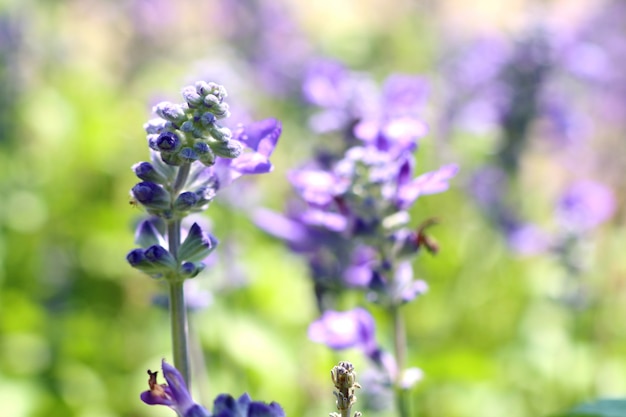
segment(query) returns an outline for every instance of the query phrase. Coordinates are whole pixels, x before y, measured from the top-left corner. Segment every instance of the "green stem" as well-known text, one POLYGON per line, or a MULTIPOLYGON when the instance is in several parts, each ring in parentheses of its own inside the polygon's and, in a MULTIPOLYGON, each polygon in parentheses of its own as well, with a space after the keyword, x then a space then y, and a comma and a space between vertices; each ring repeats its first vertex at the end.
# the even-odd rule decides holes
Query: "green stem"
MULTIPOLYGON (((174 365, 182 375, 188 388, 190 387, 190 364, 188 342, 188 325, 187 312, 184 295, 184 281, 175 276, 169 280, 169 298, 172 345, 174 365)), ((170 253, 176 257, 181 243, 181 219, 176 219, 168 222, 167 227, 168 244, 170 253)), ((184 186, 188 177, 190 169, 190 164, 184 164, 179 168, 176 179, 172 187, 172 198, 175 199, 177 195, 184 186)))
POLYGON ((183 281, 169 281, 170 309, 172 344, 174 364, 183 377, 188 388, 190 385, 190 368, 188 346, 188 328, 187 313, 184 298, 183 281))
POLYGON ((395 389, 396 404, 399 417, 410 417, 408 403, 407 390, 402 387, 401 383, 402 377, 402 373, 405 367, 406 355, 406 336, 404 324, 400 312, 400 307, 396 305, 390 308, 390 313, 392 318, 393 326, 394 355, 396 360, 397 370, 396 380, 394 381, 395 389))

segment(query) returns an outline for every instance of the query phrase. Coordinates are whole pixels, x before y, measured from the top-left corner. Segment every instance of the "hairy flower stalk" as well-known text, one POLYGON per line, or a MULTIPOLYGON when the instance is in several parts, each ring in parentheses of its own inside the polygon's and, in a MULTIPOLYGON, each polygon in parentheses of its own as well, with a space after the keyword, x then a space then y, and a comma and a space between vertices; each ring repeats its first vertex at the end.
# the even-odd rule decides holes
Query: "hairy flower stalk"
POLYGON ((225 100, 227 93, 223 86, 201 81, 182 89, 184 104, 161 102, 152 109, 159 116, 144 125, 151 154, 151 162, 141 162, 133 166, 134 173, 143 181, 131 188, 131 201, 142 206, 152 217, 140 223, 136 233, 136 243, 141 246, 128 253, 127 259, 131 266, 167 283, 169 290, 169 299, 174 367, 185 387, 189 387, 191 366, 189 361, 187 308, 185 304, 184 281, 196 277, 205 267, 204 260, 216 247, 218 241, 196 223, 183 230, 183 222, 190 214, 205 211, 218 191, 241 175, 268 173, 274 168, 269 160, 281 132, 281 125, 276 119, 267 119, 244 126, 238 126, 234 132, 219 123, 229 116, 229 108, 225 100))

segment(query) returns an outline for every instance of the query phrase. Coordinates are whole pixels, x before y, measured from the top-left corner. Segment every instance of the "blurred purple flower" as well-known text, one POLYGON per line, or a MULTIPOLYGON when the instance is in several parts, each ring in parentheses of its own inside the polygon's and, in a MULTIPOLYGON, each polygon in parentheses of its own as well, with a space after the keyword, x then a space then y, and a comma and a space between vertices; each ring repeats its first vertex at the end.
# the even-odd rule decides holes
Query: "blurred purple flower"
POLYGON ((262 174, 271 172, 274 168, 269 159, 274 150, 282 131, 282 127, 280 121, 270 118, 243 126, 239 126, 234 133, 233 139, 244 145, 244 152, 238 157, 233 159, 223 158, 218 158, 213 166, 203 167, 199 167, 199 171, 194 173, 198 178, 207 178, 214 176, 217 178, 220 188, 224 188, 235 180, 243 175, 262 174))
POLYGON ((458 173, 459 167, 455 164, 448 164, 439 168, 438 170, 425 173, 412 180, 412 181, 400 184, 397 193, 396 199, 398 208, 407 208, 414 203, 419 196, 440 193, 449 189, 449 181, 458 173))
POLYGON ((346 178, 343 178, 333 172, 329 172, 324 170, 308 169, 292 170, 288 175, 288 179, 291 183, 298 194, 307 202, 316 206, 326 206, 332 202, 335 197, 343 193, 347 190, 349 183, 346 178))
POLYGON ((584 180, 575 183, 567 188, 557 203, 556 212, 556 216, 561 224, 568 229, 576 231, 584 232, 594 228, 607 220, 612 216, 616 209, 616 203, 614 195, 611 189, 600 183, 588 180, 584 180))
POLYGON ((310 325, 308 329, 308 335, 311 340, 318 343, 322 343, 335 350, 341 350, 351 348, 355 348, 363 350, 365 354, 369 356, 378 350, 375 338, 375 325, 374 320, 368 311, 362 308, 355 308, 355 309, 343 312, 329 310, 323 313, 321 317, 310 325))
POLYGON ((504 230, 508 247, 515 253, 522 256, 529 256, 544 253, 552 247, 553 242, 550 236, 536 225, 529 223, 515 223, 504 227, 504 230))

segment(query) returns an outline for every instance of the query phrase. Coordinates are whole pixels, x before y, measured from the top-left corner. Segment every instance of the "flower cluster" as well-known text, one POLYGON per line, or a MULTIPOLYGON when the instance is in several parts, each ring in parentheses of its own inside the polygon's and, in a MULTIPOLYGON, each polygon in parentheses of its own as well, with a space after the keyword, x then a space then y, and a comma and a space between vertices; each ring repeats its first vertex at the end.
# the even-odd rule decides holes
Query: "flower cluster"
MULTIPOLYGON (((145 128, 152 157, 150 162, 141 162, 134 165, 133 170, 141 181, 131 189, 131 201, 142 206, 154 217, 169 222, 180 220, 192 213, 204 211, 217 194, 218 190, 243 174, 260 174, 270 172, 273 168, 269 158, 274 149, 281 132, 281 125, 276 119, 268 119, 245 126, 239 126, 233 131, 217 123, 229 115, 228 106, 224 100, 227 94, 223 87, 213 83, 198 82, 193 86, 185 87, 182 92, 185 102, 181 104, 162 102, 153 108, 158 117, 146 123, 145 128)), ((153 276, 170 278, 177 277, 184 279, 196 276, 204 267, 201 262, 215 247, 217 240, 205 231, 196 223, 192 225, 185 239, 175 252, 166 248, 166 226, 159 230, 153 219, 139 224, 136 235, 136 241, 141 247, 130 252, 126 258, 132 266, 153 276)))
POLYGON ((162 405, 172 408, 181 417, 285 417, 285 413, 278 403, 273 402, 269 404, 252 401, 248 394, 244 394, 236 400, 229 394, 220 394, 214 401, 213 411, 210 412, 200 405, 194 402, 181 375, 175 367, 163 360, 162 369, 166 384, 158 384, 156 380, 158 372, 148 371, 149 378, 148 383, 149 389, 141 393, 140 398, 148 405, 162 405))
MULTIPOLYGON (((284 215, 262 209, 256 212, 255 221, 262 228, 285 241, 290 248, 307 259, 320 317, 309 326, 309 338, 337 350, 359 348, 376 368, 387 391, 394 387, 398 393, 412 386, 422 375, 418 368, 405 368, 403 335, 393 336, 399 342, 391 355, 376 342, 374 320, 365 308, 336 312, 338 300, 346 290, 359 290, 367 294, 367 300, 378 304, 389 313, 390 319, 400 322, 399 308, 427 290, 427 284, 413 275, 412 260, 423 249, 436 254, 438 246, 427 234, 427 228, 437 221, 432 218, 422 219, 421 224, 412 226, 410 211, 420 197, 445 191, 458 170, 456 164, 447 164, 433 171, 416 175, 413 154, 427 129, 421 117, 427 89, 422 78, 398 74, 390 76, 379 91, 367 75, 350 71, 336 63, 321 60, 312 67, 304 84, 305 99, 321 109, 311 118, 311 125, 317 133, 340 133, 343 140, 326 149, 319 149, 313 161, 301 168, 292 170, 288 176, 297 196, 289 205, 284 215)), ((393 331, 401 333, 405 330, 399 324, 393 331)))

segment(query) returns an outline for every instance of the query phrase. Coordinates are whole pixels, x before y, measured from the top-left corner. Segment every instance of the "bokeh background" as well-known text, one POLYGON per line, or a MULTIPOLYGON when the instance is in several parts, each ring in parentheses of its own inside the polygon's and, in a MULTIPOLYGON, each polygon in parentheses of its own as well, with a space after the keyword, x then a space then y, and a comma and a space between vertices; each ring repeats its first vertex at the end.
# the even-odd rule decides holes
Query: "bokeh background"
MULTIPOLYGON (((242 120, 278 117, 285 128, 273 160, 276 170, 264 177, 243 179, 219 196, 206 213, 221 244, 214 267, 193 282, 199 308, 192 313, 195 397, 206 405, 220 392, 250 393, 254 399, 279 401, 290 416, 313 417, 335 411, 329 371, 340 358, 354 362, 358 372, 368 366, 359 351, 334 352, 307 339, 306 328, 317 315, 305 262, 255 226, 249 215, 256 206, 281 210, 292 192, 284 174, 307 159, 321 139, 308 122, 315 109, 304 101, 301 92, 307 65, 318 59, 333 59, 380 82, 393 73, 421 75, 430 87, 424 118, 430 128, 416 155, 419 173, 453 161, 462 167, 449 192, 419 200, 414 211, 416 218, 439 217, 443 222, 431 231, 442 249, 437 256, 422 255, 414 265, 416 274, 430 284, 429 292, 404 308, 409 337, 409 363, 424 370, 424 379, 411 391, 415 415, 426 417, 544 417, 596 396, 626 396, 626 275, 624 199, 626 195, 626 99, 624 2, 566 1, 353 0, 302 2, 295 0, 116 0, 5 0, 0 3, 0 417, 132 417, 173 415, 170 410, 145 406, 137 397, 146 387, 146 369, 158 369, 162 357, 170 359, 168 315, 152 301, 164 288, 129 267, 124 257, 133 246, 133 227, 143 213, 129 204, 128 190, 137 182, 129 166, 148 157, 142 124, 151 117, 151 106, 163 99, 178 101, 181 87, 200 78, 225 84, 233 110, 242 120), (554 79, 543 95, 556 101, 556 117, 537 115, 528 128, 526 144, 517 154, 519 166, 505 188, 520 220, 552 236, 561 230, 554 208, 567 184, 584 179, 601 183, 611 197, 599 220, 576 236, 573 252, 548 251, 533 232, 529 243, 494 219, 471 191, 476 172, 493 163, 503 133, 479 95, 494 85, 489 69, 498 65, 498 48, 511 49, 528 39, 528 33, 540 33, 556 52, 554 79), (474 82, 466 98, 463 81, 476 76, 485 82, 474 82)), ((389 346, 388 325, 374 308, 381 344, 389 346)))

